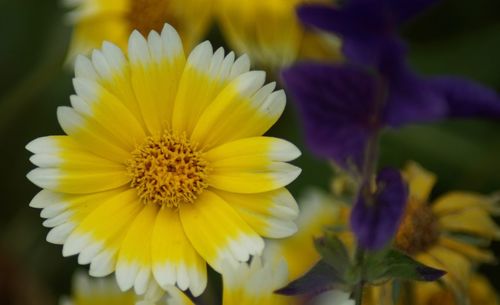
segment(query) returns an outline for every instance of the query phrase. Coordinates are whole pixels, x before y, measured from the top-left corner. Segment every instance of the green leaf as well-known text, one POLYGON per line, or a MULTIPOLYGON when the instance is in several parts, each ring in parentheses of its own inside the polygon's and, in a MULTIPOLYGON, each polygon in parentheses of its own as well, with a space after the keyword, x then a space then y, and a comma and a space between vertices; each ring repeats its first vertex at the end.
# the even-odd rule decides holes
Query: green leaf
POLYGON ((347 271, 351 266, 351 262, 349 254, 347 249, 343 243, 339 238, 332 234, 327 234, 323 237, 319 238, 314 241, 316 249, 326 263, 328 264, 336 271, 337 275, 343 278, 347 271))
POLYGON ((368 257, 365 263, 365 280, 371 283, 376 283, 392 279, 424 281, 434 281, 442 277, 447 272, 430 267, 418 262, 409 256, 397 250, 392 249, 384 253, 377 253, 368 257))

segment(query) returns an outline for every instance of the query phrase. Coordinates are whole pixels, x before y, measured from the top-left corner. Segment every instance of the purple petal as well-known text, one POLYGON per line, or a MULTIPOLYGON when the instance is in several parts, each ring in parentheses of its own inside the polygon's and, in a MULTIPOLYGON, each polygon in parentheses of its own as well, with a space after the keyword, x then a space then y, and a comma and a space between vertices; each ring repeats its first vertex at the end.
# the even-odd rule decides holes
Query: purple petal
POLYGON ((294 66, 283 71, 282 75, 287 88, 297 104, 306 132, 306 139, 313 152, 322 157, 332 159, 345 169, 352 169, 353 165, 359 167, 362 162, 367 140, 374 130, 378 128, 378 122, 375 116, 375 98, 377 94, 377 85, 374 77, 361 69, 352 66, 338 65, 326 65, 310 63, 302 63, 294 66))
POLYGON ((388 168, 380 171, 377 177, 377 190, 374 202, 370 203, 366 201, 362 193, 360 195, 351 213, 351 226, 353 231, 357 237, 359 244, 368 249, 373 250, 379 249, 385 246, 393 237, 398 227, 405 208, 408 192, 407 187, 399 171, 395 169, 388 168))
POLYGON ((385 120, 387 124, 394 127, 398 127, 405 124, 414 123, 430 122, 440 119, 445 118, 448 111, 448 106, 443 95, 426 81, 411 73, 405 75, 401 75, 400 79, 394 81, 389 84, 389 93, 385 111, 385 120))
POLYGON ((448 106, 448 117, 473 118, 479 118, 500 119, 500 97, 494 90, 473 82, 469 80, 451 77, 439 77, 430 79, 429 82, 434 88, 444 95, 444 97, 448 106))

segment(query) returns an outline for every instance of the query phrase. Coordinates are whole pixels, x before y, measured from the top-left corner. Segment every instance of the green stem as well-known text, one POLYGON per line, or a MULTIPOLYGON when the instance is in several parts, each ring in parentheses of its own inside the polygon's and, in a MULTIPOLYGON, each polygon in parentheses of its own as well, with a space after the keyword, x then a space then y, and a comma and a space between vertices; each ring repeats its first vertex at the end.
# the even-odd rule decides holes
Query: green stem
POLYGON ((354 296, 355 304, 357 305, 361 305, 362 303, 363 298, 364 280, 363 282, 364 274, 364 270, 363 266, 364 262, 364 256, 365 252, 359 245, 356 250, 356 262, 360 269, 359 271, 360 273, 360 279, 358 283, 356 285, 354 289, 354 296))

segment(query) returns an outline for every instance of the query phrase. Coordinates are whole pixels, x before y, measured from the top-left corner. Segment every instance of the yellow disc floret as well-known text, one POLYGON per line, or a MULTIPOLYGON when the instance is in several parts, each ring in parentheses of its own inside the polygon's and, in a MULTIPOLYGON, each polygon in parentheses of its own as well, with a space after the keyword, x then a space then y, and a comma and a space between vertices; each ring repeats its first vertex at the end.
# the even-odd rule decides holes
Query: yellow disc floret
POLYGON ((175 135, 170 133, 166 133, 160 136, 155 136, 148 137, 144 143, 138 146, 132 153, 132 158, 128 161, 127 166, 128 171, 131 176, 131 186, 137 189, 141 201, 146 204, 152 203, 169 207, 177 207, 183 203, 192 203, 203 190, 207 188, 207 183, 208 163, 203 157, 203 153, 184 135, 175 135))
POLYGON ((410 199, 407 205, 405 214, 396 236, 395 243, 397 248, 410 255, 414 255, 426 250, 437 244, 440 235, 440 231, 437 217, 434 214, 430 206, 425 202, 418 202, 420 201, 410 199))
POLYGON ((128 15, 131 31, 135 29, 139 31, 144 35, 148 35, 150 31, 154 30, 160 32, 166 20, 168 20, 173 26, 177 25, 172 21, 175 19, 168 15, 169 9, 167 0, 136 0, 131 2, 131 9, 128 15))

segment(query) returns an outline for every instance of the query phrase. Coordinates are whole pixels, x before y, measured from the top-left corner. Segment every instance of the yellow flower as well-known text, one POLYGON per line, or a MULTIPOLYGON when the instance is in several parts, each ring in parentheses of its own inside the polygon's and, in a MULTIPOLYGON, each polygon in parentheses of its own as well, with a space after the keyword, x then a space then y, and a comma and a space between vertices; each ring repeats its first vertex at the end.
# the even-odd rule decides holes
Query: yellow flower
POLYGON ((122 292, 117 285, 115 280, 108 278, 103 278, 99 279, 91 278, 82 272, 76 272, 73 278, 72 285, 72 292, 70 297, 61 298, 60 305, 149 305, 192 305, 191 301, 181 292, 173 286, 168 288, 167 294, 163 295, 155 291, 151 291, 146 300, 138 296, 131 291, 122 292))
POLYGON ((127 46, 127 41, 131 32, 136 29, 146 36, 152 30, 161 31, 163 25, 167 22, 175 26, 183 39, 184 45, 188 51, 199 41, 206 32, 211 22, 212 17, 211 10, 213 1, 199 0, 64 0, 67 7, 73 8, 68 17, 69 22, 74 25, 74 29, 70 46, 68 58, 72 60, 79 54, 88 54, 91 50, 100 46, 103 41, 110 41, 125 50, 127 46))
MULTIPOLYGON (((296 296, 285 296, 272 293, 301 276, 316 264, 320 258, 315 250, 313 239, 323 236, 323 229, 340 216, 340 206, 333 203, 316 191, 311 191, 302 199, 301 212, 298 219, 298 230, 296 234, 285 239, 268 241, 262 258, 255 257, 250 264, 242 263, 239 267, 227 269, 223 274, 223 305, 299 305, 308 304, 306 299, 296 296)), ((355 303, 348 300, 349 294, 338 291, 333 291, 324 295, 320 295, 315 304, 329 304, 324 301, 329 300, 338 305, 350 305, 355 303)))
POLYGON ((298 5, 311 2, 330 3, 330 1, 324 0, 244 0, 237 1, 231 0, 219 0, 216 12, 223 34, 232 47, 240 53, 247 53, 258 65, 274 69, 291 64, 299 58, 336 60, 340 58, 339 40, 335 37, 325 33, 305 29, 298 19, 295 10, 298 5))
POLYGON ((500 229, 491 218, 490 214, 499 212, 494 198, 470 192, 451 192, 441 196, 431 203, 427 202, 436 178, 435 176, 415 163, 409 163, 403 172, 409 184, 410 192, 406 211, 395 240, 395 246, 424 264, 447 271, 447 273, 442 279, 446 286, 458 297, 463 298, 470 275, 472 263, 493 262, 495 259, 491 251, 467 242, 466 237, 480 239, 486 242, 500 238, 500 229))
POLYGON ((90 275, 105 276, 116 270, 116 278, 122 291, 134 287, 137 294, 143 294, 152 282, 164 287, 175 284, 183 290, 189 289, 197 296, 206 288, 206 262, 218 272, 261 253, 265 244, 262 237, 283 238, 297 231, 293 220, 298 212, 297 204, 285 187, 299 175, 300 169, 287 163, 301 154, 293 144, 280 139, 262 136, 278 119, 285 107, 285 95, 282 90, 274 91, 275 83, 265 85, 265 72, 249 71, 249 59, 244 56, 235 60, 233 52, 225 56, 222 47, 213 53, 211 43, 205 42, 196 47, 186 60, 179 35, 171 26, 165 25, 161 35, 151 31, 147 40, 136 30, 130 37, 127 57, 116 45, 104 43, 102 49, 93 52, 91 61, 82 55, 76 60, 74 85, 77 94, 71 97, 71 107, 60 107, 57 112, 60 125, 67 135, 43 137, 30 142, 26 148, 35 154, 29 159, 39 167, 29 173, 27 178, 43 189, 31 202, 32 207, 43 208, 44 226, 53 227, 46 240, 63 245, 63 256, 79 254, 78 263, 90 265, 90 275))

